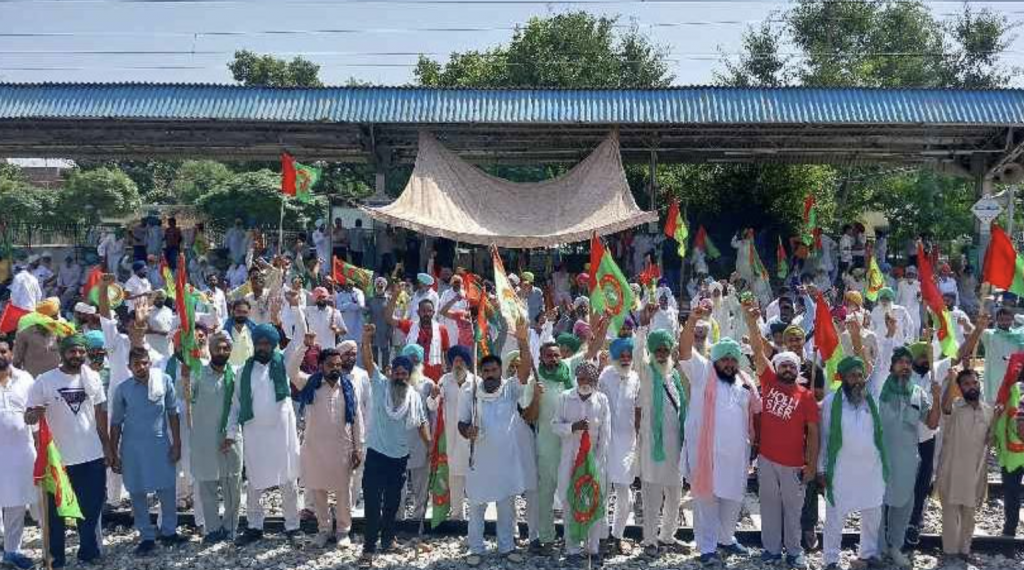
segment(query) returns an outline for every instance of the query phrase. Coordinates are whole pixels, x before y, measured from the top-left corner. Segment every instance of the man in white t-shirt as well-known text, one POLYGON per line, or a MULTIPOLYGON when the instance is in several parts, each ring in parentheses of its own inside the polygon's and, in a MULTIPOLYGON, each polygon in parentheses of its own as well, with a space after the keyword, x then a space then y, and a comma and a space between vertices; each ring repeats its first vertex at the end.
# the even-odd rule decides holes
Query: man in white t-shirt
MULTIPOLYGON (((72 487, 84 518, 77 521, 79 539, 78 560, 87 564, 100 558, 100 540, 97 527, 105 497, 106 469, 112 456, 109 448, 107 423, 106 398, 99 375, 86 365, 86 343, 83 335, 75 334, 65 338, 60 342, 61 362, 59 367, 39 375, 30 389, 25 419, 28 424, 34 425, 45 419, 54 440, 60 442, 62 458, 72 487)), ((49 509, 49 541, 53 567, 65 567, 65 519, 58 514, 52 498, 47 501, 49 509)))

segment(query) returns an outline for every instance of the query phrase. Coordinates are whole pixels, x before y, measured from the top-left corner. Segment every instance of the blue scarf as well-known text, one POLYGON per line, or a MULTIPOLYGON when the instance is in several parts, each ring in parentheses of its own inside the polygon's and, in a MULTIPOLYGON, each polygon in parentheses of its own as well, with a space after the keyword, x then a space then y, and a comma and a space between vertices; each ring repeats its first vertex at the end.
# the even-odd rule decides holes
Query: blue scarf
MULTIPOLYGON (((299 414, 302 414, 306 406, 312 405, 316 392, 324 382, 323 372, 318 372, 309 377, 307 382, 294 398, 300 405, 300 409, 299 414)), ((348 424, 354 424, 354 418, 355 402, 353 386, 348 374, 343 374, 340 383, 345 403, 345 422, 348 424)))

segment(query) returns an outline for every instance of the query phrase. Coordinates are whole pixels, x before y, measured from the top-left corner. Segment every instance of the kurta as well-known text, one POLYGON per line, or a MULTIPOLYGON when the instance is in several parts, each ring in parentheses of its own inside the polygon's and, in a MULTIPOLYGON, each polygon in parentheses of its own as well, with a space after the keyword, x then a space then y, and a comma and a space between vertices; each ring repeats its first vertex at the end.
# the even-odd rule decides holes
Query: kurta
MULTIPOLYGON (((520 451, 517 441, 518 401, 522 390, 517 378, 509 378, 494 394, 485 394, 481 383, 476 387, 479 391, 476 400, 475 412, 472 391, 475 387, 471 383, 464 386, 462 397, 459 403, 458 422, 467 423, 476 422, 479 432, 474 448, 474 467, 466 472, 466 494, 471 504, 494 502, 522 493, 526 489, 522 469, 515 468, 520 465, 520 451)), ((448 439, 450 451, 452 440, 448 439)))
POLYGON ((444 407, 444 414, 446 419, 445 430, 450 475, 457 476, 465 476, 469 470, 469 441, 460 434, 455 419, 460 417, 462 399, 472 399, 472 386, 482 381, 475 378, 472 373, 467 373, 464 381, 461 386, 456 379, 455 374, 450 372, 441 377, 440 384, 440 394, 444 407))
POLYGON ((241 372, 237 377, 230 418, 227 432, 230 439, 236 439, 240 427, 245 442, 243 455, 246 474, 251 490, 261 490, 297 480, 299 473, 299 443, 294 409, 290 397, 276 402, 273 383, 270 377, 268 365, 254 361, 251 374, 251 385, 253 418, 242 426, 238 426, 240 384, 243 380, 241 372))
POLYGON ((986 497, 987 485, 987 463, 989 431, 993 418, 993 408, 989 405, 980 401, 977 409, 959 397, 953 405, 951 414, 947 415, 942 428, 943 440, 939 458, 935 486, 942 504, 958 505, 976 508, 980 506, 986 497))
MULTIPOLYGON (((431 451, 419 435, 419 426, 407 429, 408 448, 409 452, 406 464, 407 470, 421 469, 429 466, 429 458, 431 451)), ((433 381, 425 380, 415 387, 416 392, 420 395, 420 399, 424 404, 425 417, 428 424, 428 429, 432 434, 435 439, 438 435, 433 433, 436 426, 436 407, 431 409, 429 396, 432 392, 433 381)), ((452 422, 447 420, 448 416, 446 410, 446 426, 452 422)), ((449 451, 452 446, 449 442, 449 451)))
POLYGON ((337 309, 341 312, 346 330, 343 338, 353 340, 360 346, 362 343, 362 331, 364 323, 365 297, 361 290, 354 288, 349 291, 342 290, 337 294, 336 299, 337 309))
POLYGON ((332 327, 336 327, 340 331, 347 330, 342 314, 339 310, 329 305, 322 309, 315 305, 303 309, 297 308, 292 311, 298 313, 297 318, 305 317, 308 327, 308 331, 316 335, 316 344, 321 347, 334 347, 337 343, 337 336, 332 327))
POLYGON ((308 489, 342 491, 349 490, 335 488, 342 479, 341 473, 352 471, 351 452, 362 449, 362 415, 358 403, 354 402, 353 423, 345 422, 346 404, 340 381, 332 387, 325 379, 315 393, 313 403, 305 408, 305 430, 301 448, 301 469, 303 484, 308 489))
POLYGON ((888 453, 889 475, 886 487, 884 502, 887 506, 901 507, 914 500, 914 490, 920 458, 918 451, 919 435, 919 427, 924 421, 930 410, 931 396, 917 385, 912 385, 911 395, 905 398, 895 397, 888 402, 878 401, 879 414, 883 425, 883 440, 888 453))
MULTIPOLYGON (((640 432, 638 451, 638 467, 641 481, 672 487, 682 487, 681 458, 683 443, 680 439, 680 430, 678 413, 667 399, 664 402, 662 418, 662 434, 665 457, 664 461, 655 461, 653 455, 653 434, 652 430, 653 414, 653 381, 650 360, 646 347, 646 331, 642 330, 636 336, 634 355, 634 365, 638 379, 638 392, 635 404, 641 409, 640 432)), ((678 406, 683 401, 669 376, 665 385, 678 406)), ((631 479, 627 481, 612 481, 618 483, 631 483, 631 479)), ((663 389, 659 397, 666 397, 663 389)), ((685 376, 681 375, 681 381, 686 382, 685 376)))
POLYGON ((152 369, 148 382, 165 382, 165 393, 157 403, 150 400, 148 386, 132 378, 126 380, 119 384, 115 391, 109 424, 121 427, 120 452, 123 484, 129 493, 147 493, 176 487, 176 464, 171 462, 169 455, 172 439, 167 416, 179 414, 173 381, 160 370, 152 369))
MULTIPOLYGON (((685 426, 685 450, 683 476, 690 479, 697 469, 700 434, 703 428, 704 404, 704 391, 708 381, 718 382, 714 414, 713 493, 715 497, 741 502, 745 494, 750 454, 752 414, 759 411, 759 402, 757 394, 746 388, 741 375, 737 375, 734 385, 718 379, 711 361, 694 351, 690 359, 679 362, 681 369, 690 382, 690 400, 685 426)), ((666 406, 666 411, 671 410, 671 406, 666 406)), ((664 437, 668 442, 667 432, 664 437)))
POLYGON ((38 495, 33 479, 33 466, 36 455, 31 428, 24 422, 24 415, 28 406, 28 395, 34 380, 30 374, 22 370, 10 366, 11 375, 5 385, 0 385, 0 455, 3 459, 3 477, 0 477, 0 507, 12 507, 23 506, 35 502, 38 495))
MULTIPOLYGON (((225 437, 225 432, 222 428, 222 421, 224 390, 223 373, 219 374, 208 366, 203 366, 198 374, 191 379, 192 400, 191 405, 190 454, 191 472, 194 479, 198 481, 214 481, 226 476, 239 474, 241 470, 242 441, 238 438, 226 454, 221 451, 221 444, 225 437)), ((235 370, 235 388, 237 391, 238 370, 235 370)))
MULTIPOLYGON (((552 423, 558 410, 560 397, 564 389, 562 384, 545 380, 538 376, 538 382, 544 384, 544 391, 540 399, 537 423, 537 434, 536 438, 537 450, 537 471, 556 470, 561 458, 562 439, 553 431, 552 423)), ((565 361, 570 368, 570 375, 575 385, 575 370, 577 366, 583 359, 583 354, 579 354, 565 361)))
POLYGON ((638 406, 640 387, 637 374, 631 370, 625 376, 614 366, 607 366, 598 380, 599 389, 608 401, 611 422, 607 469, 608 481, 613 484, 631 484, 637 475, 636 456, 637 442, 635 426, 635 410, 638 406))
POLYGON ((552 428, 555 434, 562 439, 561 453, 558 474, 557 496, 567 505, 567 494, 572 475, 572 468, 579 449, 582 432, 572 432, 572 423, 587 419, 595 465, 607 495, 606 472, 607 456, 611 435, 611 419, 608 400, 601 391, 596 391, 586 400, 582 399, 577 389, 564 391, 559 398, 558 409, 552 421, 552 428))

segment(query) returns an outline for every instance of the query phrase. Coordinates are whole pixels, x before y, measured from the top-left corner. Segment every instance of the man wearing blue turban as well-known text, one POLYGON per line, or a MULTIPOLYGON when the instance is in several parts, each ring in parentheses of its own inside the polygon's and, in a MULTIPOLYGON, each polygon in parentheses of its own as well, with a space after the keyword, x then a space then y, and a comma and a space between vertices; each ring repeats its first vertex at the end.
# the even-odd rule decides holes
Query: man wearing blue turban
POLYGON ((609 441, 607 471, 608 482, 615 491, 614 515, 611 534, 620 553, 628 554, 630 550, 629 544, 624 540, 624 531, 633 503, 630 487, 638 473, 638 467, 635 461, 636 446, 635 411, 639 404, 639 377, 632 367, 633 360, 634 342, 632 338, 617 338, 610 344, 609 353, 612 361, 599 376, 598 387, 608 400, 611 420, 611 436, 609 441))

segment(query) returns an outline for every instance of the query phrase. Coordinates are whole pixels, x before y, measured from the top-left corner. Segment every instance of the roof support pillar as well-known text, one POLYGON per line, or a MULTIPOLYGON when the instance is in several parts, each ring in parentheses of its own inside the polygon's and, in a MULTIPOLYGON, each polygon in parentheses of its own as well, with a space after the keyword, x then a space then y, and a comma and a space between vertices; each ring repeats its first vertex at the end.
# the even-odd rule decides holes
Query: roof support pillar
MULTIPOLYGON (((992 195, 992 180, 988 175, 989 171, 987 162, 984 155, 976 154, 971 156, 971 172, 974 178, 975 184, 975 192, 978 199, 992 195)), ((979 220, 975 219, 975 227, 978 237, 979 257, 978 262, 982 259, 987 249, 991 234, 990 227, 986 224, 982 224, 979 220)))

